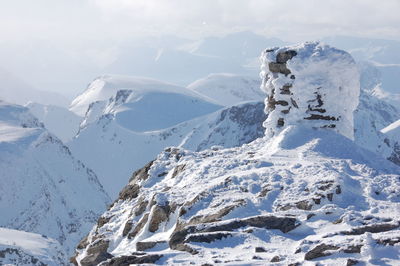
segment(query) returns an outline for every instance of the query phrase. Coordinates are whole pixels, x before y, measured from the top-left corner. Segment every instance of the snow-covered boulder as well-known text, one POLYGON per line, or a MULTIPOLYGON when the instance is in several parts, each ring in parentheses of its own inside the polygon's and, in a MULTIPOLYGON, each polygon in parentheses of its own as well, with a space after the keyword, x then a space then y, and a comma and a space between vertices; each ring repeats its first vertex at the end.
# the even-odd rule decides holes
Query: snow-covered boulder
POLYGON ((262 87, 268 95, 266 102, 266 108, 269 115, 264 124, 268 136, 276 135, 284 126, 296 125, 300 124, 304 126, 319 128, 330 128, 349 138, 354 140, 353 112, 357 108, 360 89, 358 68, 351 55, 344 51, 316 42, 312 42, 295 46, 267 49, 262 56, 262 70, 261 75, 263 79, 262 87))

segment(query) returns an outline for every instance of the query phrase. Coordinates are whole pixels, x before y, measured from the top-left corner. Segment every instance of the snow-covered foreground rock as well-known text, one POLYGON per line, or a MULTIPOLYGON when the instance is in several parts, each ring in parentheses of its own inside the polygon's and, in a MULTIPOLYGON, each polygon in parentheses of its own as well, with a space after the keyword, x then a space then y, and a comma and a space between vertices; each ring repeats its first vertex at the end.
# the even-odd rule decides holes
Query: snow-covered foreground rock
POLYGON ((24 107, 0 102, 0 199, 0 208, 2 212, 0 216, 0 226, 46 235, 60 242, 66 254, 70 252, 82 236, 88 232, 92 224, 105 209, 109 202, 109 198, 99 182, 94 172, 72 156, 70 150, 58 139, 47 131, 39 121, 29 113, 28 109, 24 107))
POLYGON ((38 234, 31 233, 5 228, 0 228, 0 265, 35 265, 39 266, 46 265, 52 266, 67 265, 68 259, 58 241, 38 234))
POLYGON ((386 159, 359 146, 353 140, 352 114, 358 101, 359 90, 357 73, 353 72, 355 64, 347 53, 314 42, 298 46, 267 50, 270 55, 264 56, 263 87, 270 94, 267 103, 274 103, 276 108, 271 108, 266 124, 268 136, 235 148, 224 149, 214 148, 196 152, 180 148, 167 148, 152 161, 132 175, 128 185, 120 192, 119 196, 98 221, 88 236, 79 243, 73 261, 80 265, 122 265, 140 263, 173 264, 212 264, 216 263, 265 265, 273 262, 285 265, 299 265, 310 261, 331 265, 353 265, 358 262, 393 265, 399 263, 400 215, 400 168, 386 159), (340 67, 348 67, 350 72, 354 74, 355 82, 346 75, 341 80, 336 74, 347 70, 340 67), (286 82, 292 71, 296 74, 288 87, 286 82), (289 97, 287 106, 281 101, 288 101, 277 94, 289 97), (348 98, 341 101, 340 90, 348 98), (290 96, 295 97, 296 105, 290 100, 290 96), (300 87, 308 91, 301 95, 300 87), (322 119, 328 116, 335 119, 322 119), (334 106, 332 97, 336 97, 334 106), (306 119, 313 116, 317 119, 306 119))
POLYGON ((300 128, 287 128, 272 139, 260 139, 243 147, 224 150, 208 150, 196 153, 180 149, 168 149, 144 168, 134 174, 129 184, 110 208, 102 217, 87 238, 81 242, 77 259, 83 266, 115 257, 109 261, 154 262, 161 264, 192 263, 198 264, 222 262, 230 264, 241 263, 265 264, 273 260, 287 264, 310 260, 344 264, 352 260, 371 261, 393 264, 399 255, 398 243, 400 235, 399 226, 400 191, 399 168, 380 157, 361 148, 348 139, 333 132, 300 128))

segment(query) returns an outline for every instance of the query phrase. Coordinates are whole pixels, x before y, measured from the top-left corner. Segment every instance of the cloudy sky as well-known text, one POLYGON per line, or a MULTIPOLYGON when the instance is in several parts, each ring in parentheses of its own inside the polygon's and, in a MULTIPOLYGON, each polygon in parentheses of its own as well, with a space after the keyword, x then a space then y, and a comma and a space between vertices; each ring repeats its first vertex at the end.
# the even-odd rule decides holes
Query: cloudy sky
POLYGON ((70 80, 63 80, 63 89, 77 84, 71 81, 76 71, 93 73, 89 70, 93 64, 99 66, 108 64, 114 58, 118 45, 128 40, 133 40, 145 36, 173 35, 196 40, 208 36, 219 36, 232 32, 248 30, 270 37, 274 37, 293 42, 316 39, 326 36, 341 35, 400 40, 400 0, 281 0, 277 1, 267 0, 33 0, 1 0, 0 17, 0 67, 31 80, 34 86, 57 91, 54 83, 46 83, 45 76, 37 80, 33 80, 40 66, 50 66, 70 75, 70 80), (59 51, 60 59, 52 53, 50 57, 43 56, 47 50, 59 51), (79 68, 73 66, 78 62, 79 68))

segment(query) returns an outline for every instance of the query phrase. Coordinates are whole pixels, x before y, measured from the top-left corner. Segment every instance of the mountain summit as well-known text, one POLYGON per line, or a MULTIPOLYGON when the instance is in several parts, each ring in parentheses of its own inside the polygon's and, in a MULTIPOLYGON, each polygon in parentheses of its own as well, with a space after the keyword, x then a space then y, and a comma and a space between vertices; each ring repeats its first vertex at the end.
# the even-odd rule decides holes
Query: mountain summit
POLYGON ((310 127, 325 128, 331 128, 350 139, 354 139, 353 112, 358 106, 360 90, 359 77, 357 66, 351 55, 344 51, 316 42, 312 42, 296 46, 267 49, 262 56, 262 70, 261 74, 263 79, 262 87, 268 95, 265 103, 269 115, 264 124, 270 137, 278 132, 283 126, 299 124, 310 127))
POLYGON ((100 218, 87 237, 80 242, 72 262, 78 265, 123 265, 144 263, 209 265, 215 263, 265 265, 271 263, 280 263, 286 265, 299 265, 309 260, 324 264, 353 265, 359 262, 378 264, 397 264, 399 254, 398 245, 400 237, 399 222, 400 182, 399 167, 376 154, 363 149, 352 141, 353 133, 352 113, 357 105, 359 92, 358 77, 352 58, 345 52, 317 43, 307 43, 296 46, 270 49, 263 53, 262 86, 268 93, 267 103, 268 117, 264 124, 269 135, 239 147, 226 149, 216 147, 198 152, 175 148, 167 148, 144 167, 133 174, 128 184, 109 208, 100 218))

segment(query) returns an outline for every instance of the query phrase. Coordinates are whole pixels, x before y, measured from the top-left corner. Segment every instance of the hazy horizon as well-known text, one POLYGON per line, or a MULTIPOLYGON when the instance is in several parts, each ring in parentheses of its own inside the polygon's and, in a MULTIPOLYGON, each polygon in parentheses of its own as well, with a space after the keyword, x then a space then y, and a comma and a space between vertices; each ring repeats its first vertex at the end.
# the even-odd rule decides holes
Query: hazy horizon
MULTIPOLYGON (((153 68, 147 61, 162 54, 171 49, 172 53, 167 55, 171 58, 181 51, 192 52, 197 43, 206 38, 217 38, 238 32, 249 31, 267 38, 276 38, 290 43, 321 39, 334 36, 345 36, 400 41, 400 18, 398 14, 400 2, 395 0, 389 0, 377 6, 376 1, 323 1, 310 0, 295 2, 286 0, 278 2, 256 0, 244 1, 211 0, 201 1, 189 1, 175 0, 166 2, 153 0, 141 1, 117 0, 113 1, 101 0, 62 0, 58 1, 42 0, 34 1, 19 0, 3 2, 0 12, 0 33, 2 37, 0 43, 0 69, 10 73, 36 89, 62 93, 70 97, 84 90, 87 84, 97 76, 105 74, 145 75, 156 78, 161 77, 162 68, 155 70, 155 75, 148 74, 153 68), (144 65, 142 70, 139 65, 144 65)), ((188 78, 175 82, 183 85, 192 79, 188 78)), ((172 76, 169 72, 164 76, 172 76)), ((224 69, 222 65, 217 70, 224 69)))

